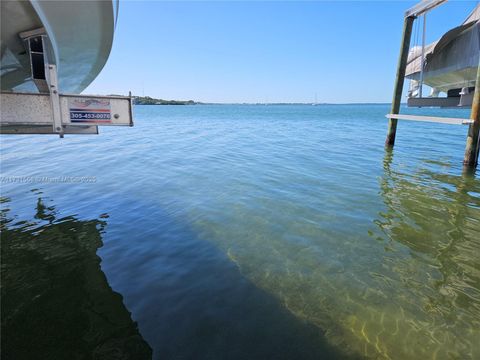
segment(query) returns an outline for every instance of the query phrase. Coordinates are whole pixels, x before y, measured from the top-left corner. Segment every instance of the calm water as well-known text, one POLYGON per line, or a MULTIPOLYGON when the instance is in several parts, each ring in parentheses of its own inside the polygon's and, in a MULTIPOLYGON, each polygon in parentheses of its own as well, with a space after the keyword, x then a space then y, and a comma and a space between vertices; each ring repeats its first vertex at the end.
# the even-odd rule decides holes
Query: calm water
MULTIPOLYGON (((115 358, 200 359, 480 359, 480 179, 462 173, 461 166, 467 127, 407 122, 399 123, 396 148, 391 152, 384 151, 388 105, 266 106, 135 107, 136 125, 132 128, 102 128, 99 136, 68 136, 62 140, 49 136, 1 137, 2 205, 2 359, 52 358, 105 359, 115 358), (67 182, 58 182, 60 176, 71 177, 67 182)), ((429 111, 440 115, 469 116, 443 110, 429 111)))

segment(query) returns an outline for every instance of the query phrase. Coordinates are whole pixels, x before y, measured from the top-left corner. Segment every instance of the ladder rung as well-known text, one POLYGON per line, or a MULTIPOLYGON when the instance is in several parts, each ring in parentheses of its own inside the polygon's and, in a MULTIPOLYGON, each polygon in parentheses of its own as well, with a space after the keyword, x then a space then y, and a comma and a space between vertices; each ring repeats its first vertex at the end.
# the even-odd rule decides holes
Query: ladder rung
POLYGON ((433 122, 460 125, 468 125, 474 122, 472 119, 456 118, 443 117, 425 116, 414 115, 404 114, 387 114, 386 117, 390 119, 409 120, 414 121, 433 122))

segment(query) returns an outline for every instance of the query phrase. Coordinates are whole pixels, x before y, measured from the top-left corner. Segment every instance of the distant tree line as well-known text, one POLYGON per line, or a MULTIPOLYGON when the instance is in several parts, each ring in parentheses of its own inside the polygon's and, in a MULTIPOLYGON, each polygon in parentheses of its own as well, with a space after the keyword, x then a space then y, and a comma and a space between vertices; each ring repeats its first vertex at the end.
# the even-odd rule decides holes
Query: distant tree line
POLYGON ((133 101, 135 105, 193 105, 198 104, 198 103, 192 100, 185 101, 181 100, 170 100, 158 99, 147 96, 141 97, 143 96, 133 96, 133 101))

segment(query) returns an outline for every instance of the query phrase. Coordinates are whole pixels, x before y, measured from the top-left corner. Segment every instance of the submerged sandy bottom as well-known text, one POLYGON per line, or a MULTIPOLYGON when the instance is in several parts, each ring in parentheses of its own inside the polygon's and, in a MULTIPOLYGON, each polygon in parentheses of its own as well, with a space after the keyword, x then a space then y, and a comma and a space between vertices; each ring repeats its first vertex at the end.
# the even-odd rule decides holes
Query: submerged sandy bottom
MULTIPOLYGON (((105 277, 113 293, 123 297, 124 311, 131 312, 131 334, 138 332, 153 350, 153 358, 239 359, 288 358, 455 359, 480 358, 480 274, 478 251, 480 247, 480 180, 460 172, 466 128, 430 124, 400 123, 395 151, 384 152, 387 105, 326 106, 242 106, 136 107, 136 126, 131 129, 105 129, 99 137, 35 138, 7 138, 2 144, 2 170, 5 176, 95 176, 96 183, 56 184, 5 183, 2 194, 13 242, 39 238, 38 228, 55 233, 68 218, 80 222, 102 221, 102 232, 83 231, 83 226, 65 229, 71 239, 91 239, 101 260, 98 277, 105 277), (38 199, 56 204, 51 212, 55 220, 38 217, 36 206, 38 199), (39 224, 26 227, 25 221, 39 224)), ((23 309, 36 309, 30 297, 13 299, 23 309)), ((442 110, 433 115, 452 116, 450 112, 442 110)), ((74 260, 82 262, 82 253, 78 253, 74 260)), ((75 261, 69 257, 57 261, 75 261)))

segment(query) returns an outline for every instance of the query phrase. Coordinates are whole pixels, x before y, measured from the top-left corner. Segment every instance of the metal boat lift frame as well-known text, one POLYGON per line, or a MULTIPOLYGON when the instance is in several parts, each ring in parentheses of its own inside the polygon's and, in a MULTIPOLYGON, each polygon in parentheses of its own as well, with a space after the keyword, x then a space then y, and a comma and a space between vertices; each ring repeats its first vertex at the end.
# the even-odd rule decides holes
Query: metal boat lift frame
POLYGON ((50 43, 44 29, 40 28, 18 34, 23 40, 30 59, 30 67, 31 77, 40 93, 2 92, 0 97, 1 105, 0 134, 56 134, 62 137, 66 134, 98 134, 98 126, 105 125, 114 125, 133 126, 132 100, 131 93, 128 97, 122 96, 96 96, 69 94, 60 94, 57 73, 57 66, 49 62, 50 54, 54 50, 49 47, 50 43), (75 109, 73 104, 85 105, 83 109, 75 109), (95 104, 103 104, 103 109, 95 108, 95 104))
POLYGON ((413 25, 415 19, 433 9, 445 3, 448 0, 424 0, 406 11, 404 21, 403 32, 395 82, 394 91, 390 114, 385 115, 389 119, 388 130, 385 145, 388 147, 394 147, 398 119, 420 121, 438 122, 443 123, 469 125, 464 158, 463 163, 466 168, 476 168, 478 161, 480 144, 479 143, 480 121, 480 60, 477 72, 475 91, 473 97, 471 109, 471 114, 469 119, 448 118, 425 116, 403 115, 399 115, 400 106, 404 83, 413 25))

